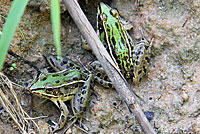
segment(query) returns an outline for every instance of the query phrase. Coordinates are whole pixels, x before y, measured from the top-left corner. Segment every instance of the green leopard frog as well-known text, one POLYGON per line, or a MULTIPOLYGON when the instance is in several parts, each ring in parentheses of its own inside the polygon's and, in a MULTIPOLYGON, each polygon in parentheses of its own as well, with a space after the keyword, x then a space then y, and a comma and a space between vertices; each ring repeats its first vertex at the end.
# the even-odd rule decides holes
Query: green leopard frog
POLYGON ((95 76, 91 72, 77 64, 69 59, 63 58, 56 56, 51 56, 47 57, 47 59, 48 63, 54 68, 54 70, 59 72, 53 73, 43 73, 32 83, 30 88, 30 92, 40 97, 45 98, 50 100, 60 109, 61 113, 58 124, 55 128, 55 132, 56 131, 63 128, 67 120, 67 119, 69 112, 67 107, 64 102, 67 101, 71 100, 71 106, 73 113, 76 118, 77 119, 82 118, 82 114, 85 112, 89 96, 90 96, 90 90, 92 86, 94 81, 96 81, 101 84, 105 87, 107 88, 111 88, 112 86, 111 82, 102 79, 103 75, 102 76, 99 72, 99 77, 95 76))
POLYGON ((134 44, 130 36, 126 30, 125 23, 124 25, 124 20, 120 17, 118 11, 114 9, 103 3, 100 3, 98 7, 97 22, 97 26, 98 32, 100 39, 104 45, 111 57, 125 78, 130 79, 132 79, 135 84, 138 84, 141 80, 144 75, 148 72, 148 68, 152 43, 149 43, 144 37, 139 43, 135 44, 134 44))
MULTIPOLYGON (((72 100, 78 92, 81 92, 81 90, 85 90, 84 91, 89 89, 89 87, 87 87, 83 89, 83 86, 91 84, 90 83, 90 81, 88 81, 89 79, 81 75, 81 73, 77 70, 65 70, 63 71, 58 72, 54 73, 51 73, 41 74, 38 79, 34 82, 30 88, 30 92, 40 97, 45 98, 50 100, 60 109, 61 113, 58 124, 57 125, 55 128, 55 132, 56 131, 62 128, 65 124, 66 123, 69 112, 67 107, 64 102, 70 100, 72 100)), ((86 104, 84 102, 84 101, 80 103, 86 104)), ((85 102, 87 98, 86 96, 85 100, 85 102)))

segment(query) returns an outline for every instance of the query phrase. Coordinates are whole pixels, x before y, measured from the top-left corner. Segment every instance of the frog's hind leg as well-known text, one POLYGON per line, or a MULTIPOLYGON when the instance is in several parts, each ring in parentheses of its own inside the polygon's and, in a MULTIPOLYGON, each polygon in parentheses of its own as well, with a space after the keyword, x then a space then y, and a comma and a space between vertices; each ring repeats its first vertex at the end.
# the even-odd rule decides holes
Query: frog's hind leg
POLYGON ((150 59, 152 43, 153 43, 153 38, 149 44, 148 40, 145 37, 143 32, 141 28, 140 31, 141 29, 141 33, 143 37, 136 45, 135 43, 134 49, 132 51, 133 70, 132 73, 133 71, 133 81, 135 85, 136 83, 136 85, 142 81, 140 80, 144 77, 143 76, 147 74, 149 70, 149 67, 148 69, 150 59))
POLYGON ((105 88, 107 89, 114 88, 113 84, 111 83, 113 82, 107 81, 98 77, 94 76, 95 81, 96 81, 105 88))
POLYGON ((94 75, 94 80, 104 87, 105 88, 114 88, 113 84, 112 83, 106 74, 104 70, 99 61, 96 61, 92 62, 89 66, 89 68, 94 75))
POLYGON ((86 79, 86 80, 83 86, 79 88, 78 92, 76 94, 72 100, 71 101, 72 110, 74 115, 76 119, 74 120, 79 121, 80 121, 80 126, 83 127, 84 130, 88 131, 88 129, 82 122, 82 116, 85 111, 86 111, 86 107, 88 106, 88 102, 90 94, 90 89, 93 85, 93 74, 90 74, 86 79))
POLYGON ((68 115, 69 113, 68 109, 66 105, 62 100, 59 100, 54 102, 59 109, 60 109, 61 113, 58 124, 57 125, 55 128, 54 132, 63 128, 67 120, 68 115))

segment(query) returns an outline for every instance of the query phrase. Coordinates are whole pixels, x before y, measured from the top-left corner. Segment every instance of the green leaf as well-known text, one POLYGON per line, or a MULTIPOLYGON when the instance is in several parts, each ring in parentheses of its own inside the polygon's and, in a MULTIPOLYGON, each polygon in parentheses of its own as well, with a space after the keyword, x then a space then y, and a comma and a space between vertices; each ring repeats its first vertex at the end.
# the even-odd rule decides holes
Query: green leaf
POLYGON ((22 16, 27 4, 28 4, 28 0, 14 0, 13 2, 10 10, 6 21, 2 31, 2 34, 0 38, 0 55, 1 53, 0 58, 0 70, 2 69, 3 63, 8 50, 10 44, 15 31, 20 20, 22 16))
POLYGON ((61 52, 60 37, 60 23, 61 25, 60 18, 60 1, 58 0, 51 0, 51 18, 53 29, 53 33, 54 41, 56 48, 58 57, 59 56, 61 56, 61 52))

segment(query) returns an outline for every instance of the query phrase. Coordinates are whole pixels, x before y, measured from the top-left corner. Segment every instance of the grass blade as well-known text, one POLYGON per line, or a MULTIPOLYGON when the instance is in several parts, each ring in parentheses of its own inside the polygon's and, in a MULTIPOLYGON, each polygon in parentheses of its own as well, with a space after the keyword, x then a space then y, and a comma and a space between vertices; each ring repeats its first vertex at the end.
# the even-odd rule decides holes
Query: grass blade
POLYGON ((28 4, 28 0, 14 0, 13 2, 10 10, 6 21, 2 31, 2 34, 0 38, 0 70, 2 69, 3 63, 6 55, 13 36, 19 22, 21 17, 22 17, 22 16, 27 4, 28 4))
POLYGON ((53 33, 54 41, 56 48, 58 57, 59 56, 61 56, 61 52, 60 37, 60 22, 61 24, 60 19, 60 1, 58 0, 51 0, 51 18, 53 29, 53 33))

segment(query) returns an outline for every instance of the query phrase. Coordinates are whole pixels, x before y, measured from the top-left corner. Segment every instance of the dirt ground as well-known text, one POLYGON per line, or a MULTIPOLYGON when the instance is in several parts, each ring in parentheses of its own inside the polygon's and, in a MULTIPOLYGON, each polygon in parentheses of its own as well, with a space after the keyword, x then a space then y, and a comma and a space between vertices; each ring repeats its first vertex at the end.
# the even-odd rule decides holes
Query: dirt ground
MULTIPOLYGON (((127 0, 99 1, 89 0, 87 4, 83 1, 78 0, 84 12, 95 29, 96 29, 96 14, 98 2, 103 2, 118 10, 121 16, 133 24, 133 29, 129 31, 132 38, 137 42, 142 36, 139 27, 143 28, 145 36, 149 41, 154 38, 152 53, 150 64, 150 71, 148 74, 137 87, 133 87, 133 91, 137 93, 144 101, 138 100, 143 111, 154 114, 153 118, 150 122, 154 129, 158 133, 200 133, 200 67, 200 1, 196 0, 191 1, 187 0, 172 0, 168 1, 156 0, 127 0)), ((43 57, 44 54, 55 54, 55 48, 53 44, 52 29, 50 18, 50 3, 45 0, 40 0, 36 1, 32 0, 29 4, 22 18, 11 45, 9 49, 37 65, 41 69, 48 66, 43 57), (21 33, 23 31, 24 38, 21 33)), ((112 133, 118 134, 143 133, 140 127, 134 117, 130 117, 127 108, 114 89, 105 89, 96 83, 94 87, 94 92, 91 96, 88 108, 84 116, 87 119, 82 122, 89 128, 89 133, 99 133, 103 134, 112 133)), ((61 19, 62 20, 61 33, 62 55, 68 57, 75 61, 81 60, 84 65, 88 63, 96 60, 94 55, 81 47, 83 42, 79 31, 68 13, 66 8, 62 5, 61 12, 62 10, 61 19)), ((27 113, 32 113, 32 117, 48 116, 44 118, 40 118, 35 120, 40 126, 41 133, 46 133, 43 129, 49 129, 47 122, 52 121, 57 122, 60 114, 59 110, 52 102, 48 101, 41 103, 43 99, 33 95, 30 103, 30 95, 16 89, 17 94, 21 104, 27 113)), ((26 86, 32 81, 37 72, 34 68, 13 57, 8 54, 2 72, 12 81, 21 85, 26 86), (17 68, 11 71, 10 68, 15 62, 17 68)), ((20 133, 9 115, 0 104, 0 134, 16 133, 20 133)), ((4 1, 0 1, 0 29, 1 31, 11 4, 10 0, 4 1)), ((65 133, 84 133, 74 126, 73 126, 65 133)))

